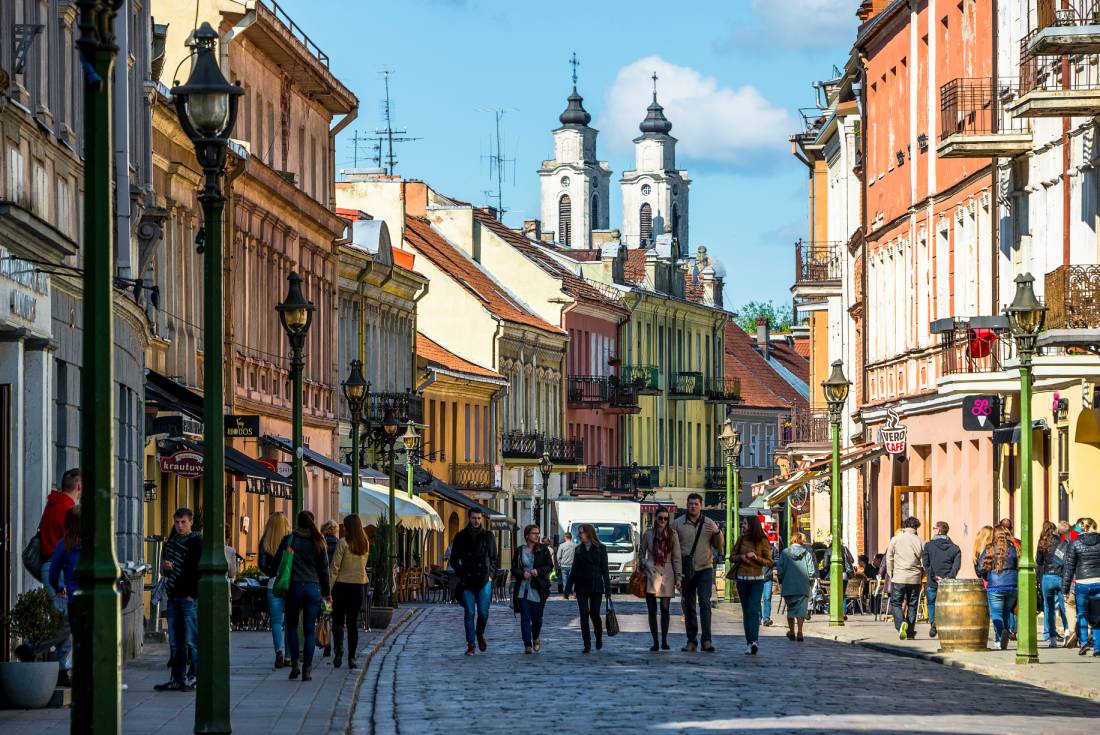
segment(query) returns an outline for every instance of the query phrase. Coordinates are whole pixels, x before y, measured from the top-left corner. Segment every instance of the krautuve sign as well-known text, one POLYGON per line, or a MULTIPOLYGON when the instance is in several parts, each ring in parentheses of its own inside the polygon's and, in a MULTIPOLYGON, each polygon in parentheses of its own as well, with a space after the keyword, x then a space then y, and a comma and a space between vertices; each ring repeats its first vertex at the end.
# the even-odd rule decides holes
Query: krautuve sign
POLYGON ((224 420, 225 436, 233 438, 255 438, 259 437, 259 415, 224 415, 224 420))
POLYGON ((203 473, 203 454, 185 449, 166 456, 161 456, 159 462, 161 471, 167 473, 176 475, 183 478, 191 479, 201 477, 203 473))

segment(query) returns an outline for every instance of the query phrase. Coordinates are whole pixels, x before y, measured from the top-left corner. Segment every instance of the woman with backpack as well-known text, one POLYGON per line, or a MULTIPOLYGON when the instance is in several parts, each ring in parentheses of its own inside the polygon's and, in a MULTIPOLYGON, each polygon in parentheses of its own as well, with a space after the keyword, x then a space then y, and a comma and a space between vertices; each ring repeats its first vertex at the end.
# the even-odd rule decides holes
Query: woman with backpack
POLYGON ((290 649, 291 667, 289 679, 311 680, 315 641, 315 626, 320 612, 322 598, 331 606, 329 568, 326 542, 317 527, 312 512, 304 510, 297 514, 297 528, 281 542, 276 557, 276 568, 281 571, 282 561, 286 554, 292 554, 289 585, 284 599, 285 603, 288 644, 290 649), (304 652, 299 646, 298 626, 301 615, 304 634, 304 652), (300 652, 302 656, 302 666, 298 667, 300 652))
POLYGON ((808 602, 814 582, 815 570, 815 559, 812 549, 806 546, 806 538, 802 533, 796 532, 791 535, 791 544, 781 552, 776 569, 781 588, 781 594, 787 607, 788 639, 794 641, 804 641, 803 626, 808 613, 808 602))
POLYGON ((596 650, 603 648, 603 631, 600 615, 600 606, 605 593, 610 593, 611 586, 606 548, 600 541, 592 524, 582 524, 579 531, 580 541, 576 549, 571 573, 565 591, 565 596, 575 592, 579 610, 584 653, 591 652, 591 635, 594 628, 596 650))
POLYGON ((329 569, 332 586, 333 609, 332 644, 334 653, 333 666, 337 668, 341 666, 343 654, 344 630, 347 629, 348 652, 347 659, 348 669, 355 669, 358 640, 358 621, 368 583, 367 562, 370 546, 359 515, 351 514, 344 518, 345 536, 337 542, 329 569))
POLYGON ((273 589, 278 570, 276 556, 283 540, 290 534, 291 528, 288 520, 282 512, 272 512, 269 517, 260 542, 257 563, 262 573, 268 577, 266 593, 275 657, 274 669, 278 669, 286 666, 284 624, 285 611, 283 597, 275 595, 273 589))
POLYGON ((646 575, 645 597, 652 640, 651 652, 670 649, 667 639, 670 620, 670 600, 682 586, 682 564, 681 549, 678 534, 671 529, 669 509, 662 506, 656 513, 654 526, 647 530, 642 539, 639 554, 639 562, 646 575), (660 640, 658 636, 657 613, 658 601, 660 608, 660 640))
POLYGON ((549 547, 540 542, 540 531, 538 525, 530 524, 524 528, 524 544, 516 548, 513 553, 511 568, 513 583, 512 595, 513 611, 521 615, 521 633, 526 654, 541 652, 541 634, 543 611, 551 589, 550 576, 554 568, 553 559, 549 547))

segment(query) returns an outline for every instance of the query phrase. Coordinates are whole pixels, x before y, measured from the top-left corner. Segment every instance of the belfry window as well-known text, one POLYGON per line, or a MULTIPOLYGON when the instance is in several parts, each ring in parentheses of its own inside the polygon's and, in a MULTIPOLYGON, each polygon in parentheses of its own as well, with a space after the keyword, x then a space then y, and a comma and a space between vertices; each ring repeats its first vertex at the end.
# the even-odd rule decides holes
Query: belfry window
POLYGON ((639 230, 641 243, 646 244, 650 242, 652 233, 652 210, 649 203, 643 203, 640 209, 639 216, 639 230))
POLYGON ((562 195, 559 200, 559 240, 562 244, 571 245, 571 201, 569 195, 562 195))

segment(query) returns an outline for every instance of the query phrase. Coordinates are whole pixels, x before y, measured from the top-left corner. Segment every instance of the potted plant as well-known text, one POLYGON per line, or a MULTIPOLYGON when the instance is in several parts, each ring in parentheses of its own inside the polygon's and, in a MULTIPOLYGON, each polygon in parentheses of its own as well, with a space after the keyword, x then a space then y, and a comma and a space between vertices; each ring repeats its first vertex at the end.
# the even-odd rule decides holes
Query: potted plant
POLYGON ((38 587, 21 595, 7 617, 11 634, 17 645, 25 642, 31 661, 0 663, 0 684, 7 700, 13 707, 22 709, 41 708, 48 705, 56 689, 59 669, 56 661, 40 660, 64 631, 63 613, 55 608, 49 592, 43 587, 38 587))
POLYGON ((369 566, 372 572, 371 578, 372 582, 370 593, 372 601, 370 612, 370 628, 375 629, 386 628, 390 624, 394 610, 389 604, 389 584, 392 584, 392 571, 389 567, 388 539, 389 541, 390 523, 386 514, 380 514, 376 526, 373 541, 369 553, 369 566))

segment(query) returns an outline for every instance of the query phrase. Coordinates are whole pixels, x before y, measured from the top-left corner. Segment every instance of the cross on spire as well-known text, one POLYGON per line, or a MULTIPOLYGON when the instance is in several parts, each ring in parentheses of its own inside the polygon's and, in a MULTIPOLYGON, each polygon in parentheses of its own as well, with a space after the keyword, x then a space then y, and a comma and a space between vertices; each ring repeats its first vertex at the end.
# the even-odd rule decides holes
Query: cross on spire
POLYGON ((653 90, 654 98, 656 98, 657 90, 657 84, 658 76, 655 70, 651 78, 653 82, 653 90))
POLYGON ((569 64, 573 67, 572 72, 572 81, 575 88, 578 79, 577 72, 577 68, 580 62, 577 59, 576 53, 574 51, 570 59, 569 64))

